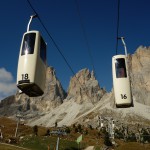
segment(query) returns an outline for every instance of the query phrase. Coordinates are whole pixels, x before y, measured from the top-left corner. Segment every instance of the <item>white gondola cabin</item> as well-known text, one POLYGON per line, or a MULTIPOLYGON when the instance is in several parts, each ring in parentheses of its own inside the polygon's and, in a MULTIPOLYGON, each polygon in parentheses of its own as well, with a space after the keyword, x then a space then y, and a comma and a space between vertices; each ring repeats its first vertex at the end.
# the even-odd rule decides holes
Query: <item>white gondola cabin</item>
POLYGON ((39 31, 27 31, 23 36, 20 51, 18 63, 17 80, 17 87, 24 93, 31 97, 37 96, 41 96, 44 92, 46 76, 46 44, 41 36, 39 31))
POLYGON ((130 81, 128 70, 127 60, 127 56, 125 55, 116 55, 112 57, 112 66, 113 82, 114 92, 116 107, 131 107, 133 103, 132 102, 131 92, 130 81))

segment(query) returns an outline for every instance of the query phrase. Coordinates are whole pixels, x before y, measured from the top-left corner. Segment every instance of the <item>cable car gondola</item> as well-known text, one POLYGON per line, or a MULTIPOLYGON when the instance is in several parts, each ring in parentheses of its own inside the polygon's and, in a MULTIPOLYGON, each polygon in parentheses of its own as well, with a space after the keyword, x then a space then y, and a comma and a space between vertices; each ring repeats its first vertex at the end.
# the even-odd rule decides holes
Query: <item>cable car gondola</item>
POLYGON ((35 16, 31 16, 30 20, 28 24, 27 31, 23 36, 21 45, 20 50, 19 58, 18 62, 17 81, 17 87, 24 93, 31 97, 40 96, 44 93, 45 84, 46 76, 46 44, 43 39, 39 31, 29 31, 29 26, 32 20, 35 16))
POLYGON ((130 78, 128 70, 127 56, 127 52, 125 43, 122 36, 122 38, 121 39, 123 43, 125 50, 126 55, 116 55, 112 57, 112 67, 113 83, 114 91, 115 101, 116 107, 118 108, 122 107, 121 108, 131 107, 133 105, 131 93, 131 89, 130 78))

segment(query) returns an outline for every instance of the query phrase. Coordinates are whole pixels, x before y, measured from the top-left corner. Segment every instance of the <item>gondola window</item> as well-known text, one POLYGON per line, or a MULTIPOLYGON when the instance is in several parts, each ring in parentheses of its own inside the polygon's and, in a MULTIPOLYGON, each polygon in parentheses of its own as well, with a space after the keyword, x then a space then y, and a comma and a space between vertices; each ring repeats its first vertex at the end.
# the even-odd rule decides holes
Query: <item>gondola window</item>
POLYGON ((29 33, 25 35, 24 38, 23 42, 22 51, 21 55, 33 54, 34 52, 35 39, 36 35, 35 33, 29 33))
POLYGON ((127 76, 125 63, 125 59, 123 58, 118 58, 118 60, 117 58, 115 62, 116 72, 116 77, 119 78, 126 78, 127 76))
POLYGON ((40 51, 40 56, 44 63, 46 64, 46 44, 41 36, 41 40, 40 51))

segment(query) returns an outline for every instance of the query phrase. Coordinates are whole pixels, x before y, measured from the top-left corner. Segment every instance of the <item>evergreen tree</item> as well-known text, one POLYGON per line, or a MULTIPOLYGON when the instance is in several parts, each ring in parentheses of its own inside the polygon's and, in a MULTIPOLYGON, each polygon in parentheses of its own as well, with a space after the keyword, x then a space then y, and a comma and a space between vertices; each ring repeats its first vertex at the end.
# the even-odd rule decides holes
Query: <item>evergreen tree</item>
POLYGON ((106 130, 104 137, 104 144, 107 146, 112 146, 112 141, 111 143, 109 136, 109 134, 106 130))
POLYGON ((145 142, 148 141, 146 142, 150 142, 150 136, 148 132, 144 129, 143 130, 143 135, 142 133, 143 141, 145 142))
POLYGON ((66 133, 70 133, 71 132, 69 127, 68 126, 65 130, 66 133))
POLYGON ((55 123, 55 127, 57 127, 58 123, 57 125, 57 120, 55 123))
POLYGON ((79 130, 77 131, 81 133, 82 132, 82 128, 81 124, 78 124, 77 129, 79 130))
POLYGON ((38 135, 38 126, 36 124, 33 128, 33 131, 36 136, 38 135))
POLYGON ((47 136, 50 136, 50 130, 48 128, 45 135, 47 136))

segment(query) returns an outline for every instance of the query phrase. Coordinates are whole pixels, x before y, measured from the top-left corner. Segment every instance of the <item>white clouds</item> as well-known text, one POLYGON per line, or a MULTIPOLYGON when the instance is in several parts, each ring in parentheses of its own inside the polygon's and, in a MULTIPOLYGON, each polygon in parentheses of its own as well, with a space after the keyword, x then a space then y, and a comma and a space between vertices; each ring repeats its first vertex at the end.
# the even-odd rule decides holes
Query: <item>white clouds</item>
POLYGON ((13 80, 13 77, 11 73, 9 72, 4 68, 0 68, 0 100, 1 100, 7 97, 8 96, 15 94, 15 93, 17 89, 16 84, 13 80))
POLYGON ((10 72, 6 71, 6 69, 4 68, 0 68, 0 82, 6 82, 14 80, 13 79, 13 78, 10 72))

